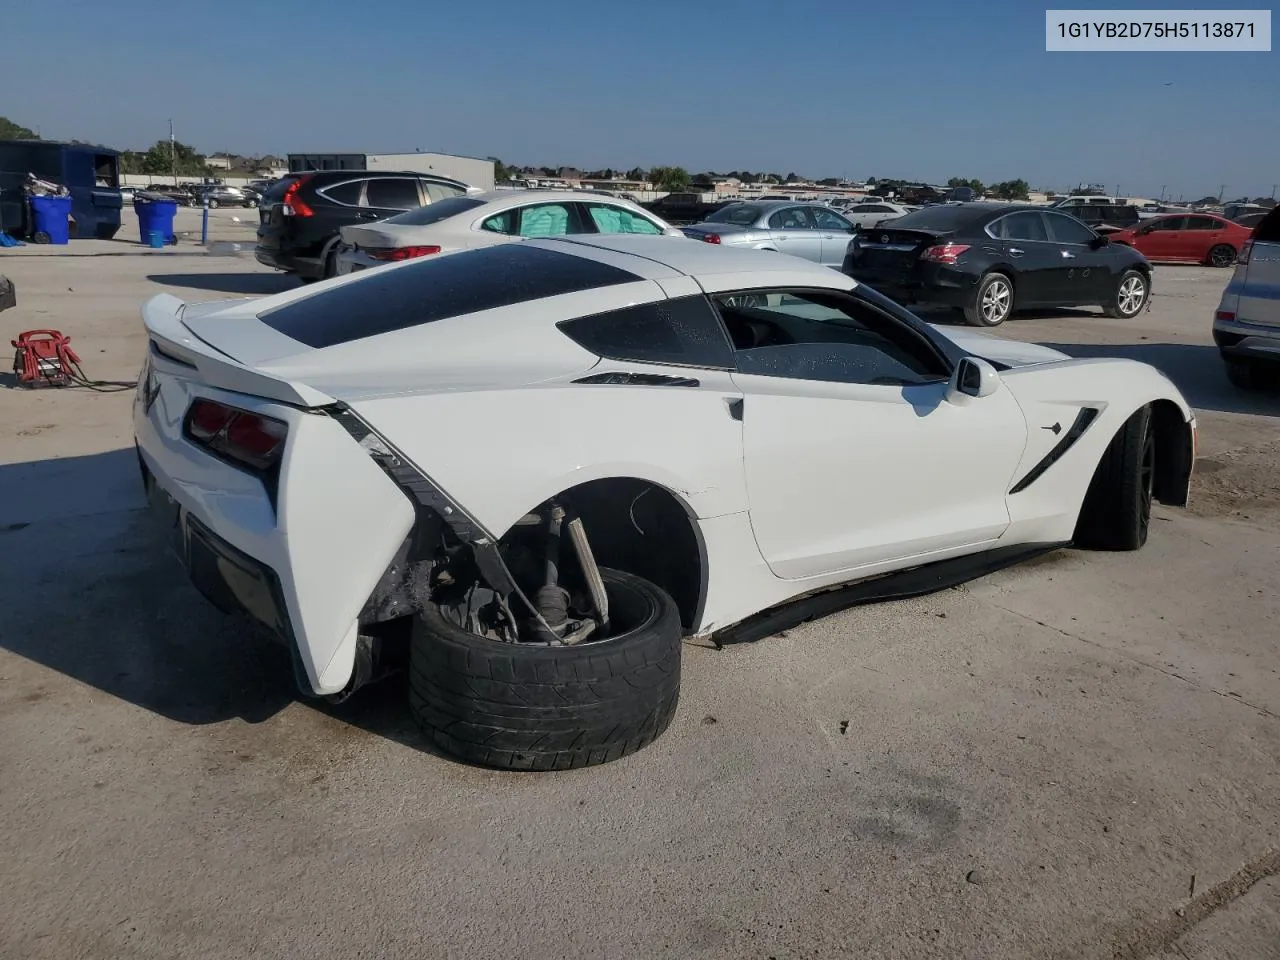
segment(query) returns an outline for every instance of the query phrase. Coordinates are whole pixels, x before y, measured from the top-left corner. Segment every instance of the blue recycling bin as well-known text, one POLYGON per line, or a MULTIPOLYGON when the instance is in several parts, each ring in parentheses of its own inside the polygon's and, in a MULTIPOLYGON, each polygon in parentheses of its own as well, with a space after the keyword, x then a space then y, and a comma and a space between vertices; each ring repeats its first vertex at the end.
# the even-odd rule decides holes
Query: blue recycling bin
POLYGON ((138 198, 133 203, 139 222, 140 242, 151 245, 151 234, 155 233, 159 234, 164 243, 175 243, 173 225, 178 205, 174 200, 149 200, 138 198))
POLYGON ((63 245, 68 244, 70 235, 69 220, 72 207, 72 196, 31 196, 30 200, 34 238, 42 234, 48 237, 48 243, 63 245))

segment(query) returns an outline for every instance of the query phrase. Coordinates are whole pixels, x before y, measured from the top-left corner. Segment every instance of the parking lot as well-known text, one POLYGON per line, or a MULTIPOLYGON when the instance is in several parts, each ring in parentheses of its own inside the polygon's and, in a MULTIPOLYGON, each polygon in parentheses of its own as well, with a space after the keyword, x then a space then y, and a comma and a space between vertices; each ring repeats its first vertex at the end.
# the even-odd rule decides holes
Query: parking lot
MULTIPOLYGON (((1260 958, 1280 955, 1280 395, 1246 395, 1227 383, 1208 329, 1229 270, 1157 266, 1152 309, 1127 322, 1088 309, 1014 318, 998 333, 1082 355, 1117 355, 1150 362, 1172 376, 1200 417, 1200 450, 1189 510, 1158 508, 1148 547, 1134 554, 1065 551, 930 597, 853 609, 747 646, 686 645, 680 710, 669 732, 639 754, 596 768, 557 774, 489 773, 434 755, 417 736, 396 680, 334 708, 297 700, 287 654, 262 645, 200 598, 149 535, 128 418, 133 392, 22 391, 4 374, 0 397, 0 801, 7 828, 0 863, 0 957, 216 956, 824 958, 829 957, 1260 958)), ((257 266, 249 250, 256 211, 217 210, 211 237, 226 257, 202 252, 198 212, 180 210, 178 246, 152 252, 132 243, 81 241, 66 254, 28 247, 0 263, 18 287, 19 307, 2 315, 6 339, 29 327, 68 332, 90 378, 130 381, 145 351, 138 305, 159 291, 191 300, 274 293, 296 283, 257 266)))

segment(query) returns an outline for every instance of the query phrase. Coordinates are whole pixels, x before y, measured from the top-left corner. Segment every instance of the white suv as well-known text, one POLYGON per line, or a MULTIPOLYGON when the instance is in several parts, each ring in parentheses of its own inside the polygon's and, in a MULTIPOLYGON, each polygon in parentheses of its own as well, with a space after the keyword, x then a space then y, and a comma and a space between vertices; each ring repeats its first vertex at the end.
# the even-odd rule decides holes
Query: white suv
POLYGON ((1276 207, 1257 225, 1239 253, 1234 274, 1224 291, 1214 319, 1213 336, 1225 363, 1228 377, 1235 385, 1245 388, 1258 388, 1280 382, 1280 207, 1276 207))

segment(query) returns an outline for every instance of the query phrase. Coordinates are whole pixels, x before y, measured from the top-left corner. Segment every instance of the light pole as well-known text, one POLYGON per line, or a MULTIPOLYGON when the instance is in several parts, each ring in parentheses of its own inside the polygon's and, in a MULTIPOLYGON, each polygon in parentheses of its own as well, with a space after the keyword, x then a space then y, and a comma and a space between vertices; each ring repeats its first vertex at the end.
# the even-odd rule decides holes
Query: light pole
POLYGON ((1218 196, 1218 200, 1219 204, 1222 203, 1225 192, 1225 188, 1226 184, 1222 184, 1219 191, 1218 196))
POLYGON ((1163 205, 1165 198, 1165 194, 1167 185, 1162 185, 1160 197, 1160 201, 1163 205))
POLYGON ((171 161, 171 175, 174 181, 175 187, 177 183, 176 176, 176 152, 172 117, 169 120, 169 134, 171 161))

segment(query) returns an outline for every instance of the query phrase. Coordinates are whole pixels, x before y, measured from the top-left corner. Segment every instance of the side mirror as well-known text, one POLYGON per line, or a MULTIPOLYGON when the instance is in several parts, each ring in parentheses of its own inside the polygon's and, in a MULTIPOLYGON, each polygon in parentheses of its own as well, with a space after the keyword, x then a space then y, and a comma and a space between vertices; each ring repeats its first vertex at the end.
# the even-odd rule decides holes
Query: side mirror
POLYGON ((1092 240, 1089 245, 1091 250, 1098 250, 1110 244, 1110 239, 1105 235, 1099 235, 1092 240))
POLYGON ((960 405, 966 404, 972 399, 981 399, 992 395, 999 389, 1000 379, 996 370, 986 361, 976 357, 969 356, 962 359, 957 366, 948 385, 947 398, 950 402, 960 405))

